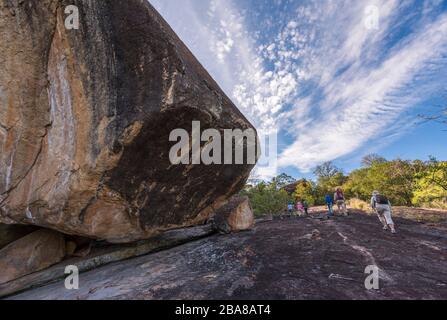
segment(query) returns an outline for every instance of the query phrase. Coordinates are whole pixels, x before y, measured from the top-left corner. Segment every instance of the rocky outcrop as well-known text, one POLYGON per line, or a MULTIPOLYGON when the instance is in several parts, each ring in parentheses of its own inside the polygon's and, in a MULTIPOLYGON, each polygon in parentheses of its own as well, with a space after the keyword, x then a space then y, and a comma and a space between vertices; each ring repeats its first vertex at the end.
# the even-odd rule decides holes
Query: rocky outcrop
POLYGON ((254 214, 248 197, 234 196, 229 200, 227 204, 218 209, 215 216, 213 220, 214 225, 217 230, 222 233, 229 233, 249 230, 253 227, 255 223, 254 214))
POLYGON ((8 245, 0 251, 0 285, 18 278, 44 269, 61 261, 65 256, 65 242, 64 235, 54 231, 42 229, 32 233, 8 245))
POLYGON ((216 235, 164 251, 112 264, 82 274, 80 290, 65 290, 63 280, 46 286, 30 290, 10 298, 18 300, 61 299, 73 300, 96 299, 137 300, 333 300, 380 300, 411 299, 418 300, 447 299, 447 228, 439 229, 404 219, 396 218, 399 234, 395 235, 383 231, 376 216, 354 212, 350 217, 339 217, 329 220, 306 218, 293 218, 257 224, 253 231, 227 235, 216 235), (365 286, 365 281, 369 275, 364 269, 375 264, 380 270, 379 290, 368 290, 365 286))
POLYGON ((10 224, 29 224, 54 229, 64 233, 117 242, 127 242, 148 238, 166 230, 198 224, 204 221, 231 196, 243 187, 253 165, 173 165, 169 158, 170 149, 175 143, 168 140, 172 130, 182 128, 191 133, 191 122, 200 121, 202 129, 254 129, 247 121, 161 17, 146 0, 113 1, 59 0, 35 0, 12 1, 0 0, 0 191, 0 222, 10 224), (64 10, 69 4, 79 7, 79 30, 67 30, 64 24, 66 16, 64 10))
MULTIPOLYGON (((167 231, 160 235, 150 239, 128 244, 103 244, 97 243, 91 246, 91 250, 85 255, 75 254, 59 263, 47 269, 24 276, 8 283, 0 284, 0 298, 24 291, 31 288, 40 287, 65 278, 66 276, 65 271, 67 266, 76 265, 80 273, 82 273, 105 266, 112 263, 122 262, 129 259, 155 252, 168 249, 186 243, 195 241, 213 234, 214 230, 211 225, 204 225, 190 228, 180 229, 167 231)), ((67 240, 67 244, 74 242, 67 240)), ((70 251, 65 253, 70 256, 70 251)))
POLYGON ((0 224, 0 249, 17 240, 37 230, 38 228, 32 226, 28 226, 10 225, 0 224))

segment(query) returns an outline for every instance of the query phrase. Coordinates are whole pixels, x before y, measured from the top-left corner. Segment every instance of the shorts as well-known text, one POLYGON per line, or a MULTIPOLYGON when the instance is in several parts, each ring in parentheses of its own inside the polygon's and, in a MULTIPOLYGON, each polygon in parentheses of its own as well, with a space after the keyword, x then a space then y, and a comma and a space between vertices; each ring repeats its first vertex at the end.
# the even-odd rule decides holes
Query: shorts
POLYGON ((345 205, 345 201, 343 200, 337 200, 336 203, 338 207, 344 206, 345 205))
POLYGON ((394 225, 394 223, 391 214, 391 209, 389 205, 376 204, 376 210, 379 216, 380 217, 384 217, 388 225, 394 225))

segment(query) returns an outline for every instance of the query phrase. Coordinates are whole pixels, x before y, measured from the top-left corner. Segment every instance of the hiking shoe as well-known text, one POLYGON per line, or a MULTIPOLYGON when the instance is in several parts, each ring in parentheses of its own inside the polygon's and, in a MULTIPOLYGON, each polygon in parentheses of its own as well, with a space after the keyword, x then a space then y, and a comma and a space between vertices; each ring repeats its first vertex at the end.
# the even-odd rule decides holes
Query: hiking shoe
POLYGON ((391 233, 393 234, 397 234, 396 230, 392 230, 391 233))
POLYGON ((388 231, 389 227, 388 229, 388 226, 384 226, 383 229, 384 231, 388 231))

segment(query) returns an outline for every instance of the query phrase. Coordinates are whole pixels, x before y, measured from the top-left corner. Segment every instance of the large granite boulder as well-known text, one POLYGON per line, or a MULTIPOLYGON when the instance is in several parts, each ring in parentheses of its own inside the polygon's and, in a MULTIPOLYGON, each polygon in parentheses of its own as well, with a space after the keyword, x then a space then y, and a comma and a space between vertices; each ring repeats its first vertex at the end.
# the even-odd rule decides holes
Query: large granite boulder
POLYGON ((160 16, 146 0, 109 1, 65 0, 0 0, 0 194, 0 223, 37 225, 70 234, 117 242, 128 242, 150 237, 165 230, 194 225, 207 220, 214 210, 242 188, 254 164, 234 165, 173 165, 169 158, 170 149, 175 143, 168 140, 173 129, 182 128, 191 132, 192 121, 200 121, 202 130, 214 128, 221 132, 225 129, 254 129, 160 16), (68 30, 65 25, 67 5, 75 5, 79 10, 79 29, 68 30))
POLYGON ((65 240, 63 234, 50 230, 41 229, 30 234, 12 243, 0 250, 0 280, 0 284, 6 283, 13 280, 21 277, 44 269, 61 261, 65 256, 65 240))

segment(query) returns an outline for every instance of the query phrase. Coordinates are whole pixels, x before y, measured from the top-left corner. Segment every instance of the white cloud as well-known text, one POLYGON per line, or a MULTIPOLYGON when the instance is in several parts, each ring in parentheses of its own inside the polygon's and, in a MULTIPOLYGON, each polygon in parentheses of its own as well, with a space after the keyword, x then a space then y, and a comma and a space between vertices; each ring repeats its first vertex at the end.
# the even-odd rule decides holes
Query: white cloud
POLYGON ((361 1, 290 1, 282 15, 262 18, 255 24, 247 25, 247 16, 240 9, 241 3, 235 0, 183 0, 179 11, 178 0, 150 0, 246 116, 259 128, 267 131, 282 128, 292 142, 284 148, 279 160, 280 166, 294 166, 304 171, 322 162, 343 157, 363 148, 380 136, 399 132, 403 113, 425 98, 435 86, 430 82, 423 82, 418 78, 431 79, 440 66, 446 66, 447 42, 447 14, 437 14, 441 0, 425 0, 420 13, 409 10, 418 1, 372 0, 366 4, 361 1), (376 5, 380 11, 380 21, 379 30, 368 30, 364 23, 365 5, 376 5), (398 41, 393 41, 404 25, 408 26, 406 36, 398 41))
MULTIPOLYGON (((369 32, 360 26, 362 22, 357 19, 353 28, 347 28, 348 32, 346 38, 341 40, 338 46, 328 39, 322 51, 327 52, 332 47, 341 49, 329 56, 332 61, 328 61, 323 56, 317 55, 318 65, 310 65, 310 73, 314 76, 321 74, 319 85, 322 90, 324 98, 317 104, 322 111, 321 115, 310 124, 304 133, 297 134, 295 142, 281 154, 280 166, 295 166, 305 171, 322 162, 336 159, 360 149, 375 138, 402 130, 394 125, 403 111, 413 106, 428 96, 427 87, 418 88, 417 77, 425 72, 430 72, 429 67, 434 62, 445 63, 445 55, 447 51, 447 14, 443 15, 433 22, 427 24, 390 51, 384 58, 375 65, 371 65, 371 57, 384 48, 381 41, 389 30, 391 19, 395 17, 392 11, 397 9, 397 5, 387 1, 387 6, 380 6, 385 13, 381 18, 382 23, 380 31, 370 39, 366 36, 369 32), (346 69, 341 75, 337 75, 337 71, 346 65, 346 69)), ((300 105, 293 110, 299 114, 300 105)), ((337 22, 337 30, 341 29, 337 22)))

